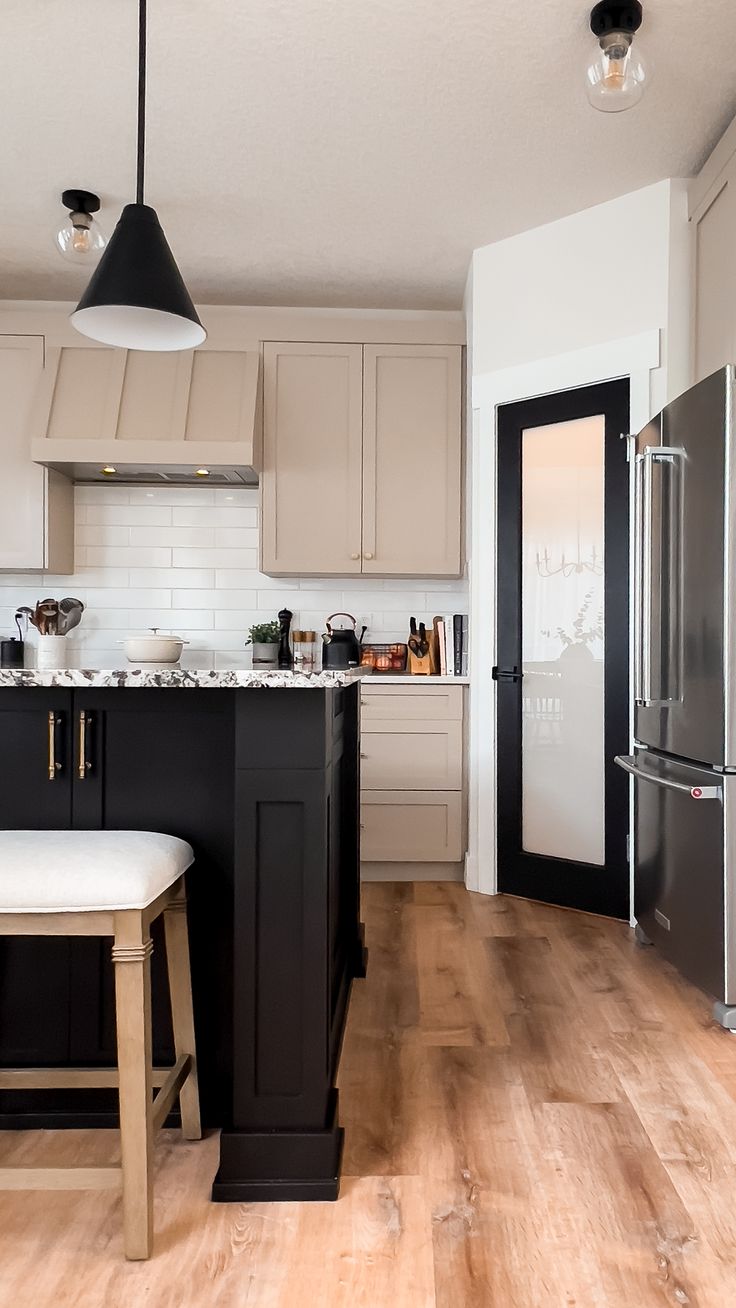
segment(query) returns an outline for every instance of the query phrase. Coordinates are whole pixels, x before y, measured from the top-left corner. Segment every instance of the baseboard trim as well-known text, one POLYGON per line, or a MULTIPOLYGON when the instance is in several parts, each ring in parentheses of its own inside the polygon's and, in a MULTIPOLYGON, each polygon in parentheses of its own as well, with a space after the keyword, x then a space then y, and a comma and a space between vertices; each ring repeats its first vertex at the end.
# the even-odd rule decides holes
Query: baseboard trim
POLYGON ((425 881, 443 881, 464 882, 464 862, 361 862, 361 882, 402 882, 425 881))

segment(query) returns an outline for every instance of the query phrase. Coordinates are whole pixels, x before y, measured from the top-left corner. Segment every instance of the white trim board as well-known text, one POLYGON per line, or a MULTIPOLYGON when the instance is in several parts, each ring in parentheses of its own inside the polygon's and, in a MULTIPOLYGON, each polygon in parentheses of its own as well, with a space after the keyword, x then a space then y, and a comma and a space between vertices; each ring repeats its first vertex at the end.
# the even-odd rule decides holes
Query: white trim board
POLYGON ((630 411, 632 432, 642 428, 663 400, 661 381, 656 375, 661 365, 660 330, 652 330, 496 372, 479 375, 473 379, 470 459, 472 463, 470 582, 470 604, 469 789, 469 840, 465 878, 468 889, 488 894, 497 894, 496 735, 496 697, 490 671, 496 659, 496 576, 497 408, 503 404, 628 376, 631 388, 630 411))

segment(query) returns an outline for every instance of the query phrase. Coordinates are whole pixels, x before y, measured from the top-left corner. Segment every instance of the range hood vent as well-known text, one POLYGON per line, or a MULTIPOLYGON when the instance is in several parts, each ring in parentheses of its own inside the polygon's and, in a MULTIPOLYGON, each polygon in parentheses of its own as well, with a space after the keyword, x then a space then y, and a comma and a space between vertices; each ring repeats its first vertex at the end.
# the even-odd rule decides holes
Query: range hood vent
POLYGON ((260 462, 262 414, 259 352, 204 349, 186 353, 166 354, 83 346, 67 346, 48 350, 45 372, 32 417, 31 448, 33 460, 80 482, 200 485, 257 485, 260 462))
POLYGON ((121 464, 107 465, 115 468, 115 472, 105 472, 101 464, 77 462, 62 464, 50 463, 46 465, 62 472, 77 484, 118 484, 240 486, 258 486, 258 475, 254 468, 226 468, 209 466, 206 475, 189 466, 178 467, 121 464))

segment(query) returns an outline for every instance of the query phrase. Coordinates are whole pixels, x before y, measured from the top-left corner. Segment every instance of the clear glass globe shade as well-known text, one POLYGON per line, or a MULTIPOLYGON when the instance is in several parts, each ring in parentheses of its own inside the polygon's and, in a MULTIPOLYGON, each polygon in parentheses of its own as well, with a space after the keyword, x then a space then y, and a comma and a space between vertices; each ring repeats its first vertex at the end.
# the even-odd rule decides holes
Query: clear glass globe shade
POLYGON ((70 215, 54 235, 54 242, 59 253, 70 262, 80 264, 89 264, 96 262, 106 245, 106 239, 98 223, 92 218, 85 215, 87 221, 83 224, 73 222, 70 215))
POLYGON ((629 109, 639 102, 652 79, 651 67, 642 50, 639 41, 612 33, 603 38, 594 58, 587 68, 586 79, 586 90, 589 102, 596 109, 603 112, 619 112, 629 109))

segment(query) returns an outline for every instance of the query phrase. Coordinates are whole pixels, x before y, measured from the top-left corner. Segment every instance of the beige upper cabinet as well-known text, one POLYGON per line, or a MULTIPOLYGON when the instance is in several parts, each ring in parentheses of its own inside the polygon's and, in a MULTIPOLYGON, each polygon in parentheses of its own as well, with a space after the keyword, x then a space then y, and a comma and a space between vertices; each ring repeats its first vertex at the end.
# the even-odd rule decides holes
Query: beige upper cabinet
POLYGON ((41 336, 1 335, 0 340, 0 393, 2 397, 2 417, 0 421, 0 444, 2 448, 2 475, 0 479, 0 571, 45 570, 66 573, 73 572, 73 486, 61 476, 37 465, 31 460, 29 425, 34 399, 44 375, 44 342, 41 336))
POLYGON ((736 230, 736 122, 728 130, 689 188, 690 214, 693 233, 694 305, 694 373, 696 382, 727 364, 736 361, 736 230))
POLYGON ((461 544, 461 346, 297 344, 267 343, 264 348, 264 452, 262 474, 262 569, 270 574, 458 576, 462 569, 461 544))
POLYGON ((265 572, 279 575, 302 574, 349 574, 361 571, 361 448, 362 346, 349 344, 267 343, 264 347, 264 435, 262 476, 262 567, 265 572))
POLYGON ((377 575, 456 576, 461 572, 461 347, 388 345, 364 347, 363 449, 363 572, 377 575))

